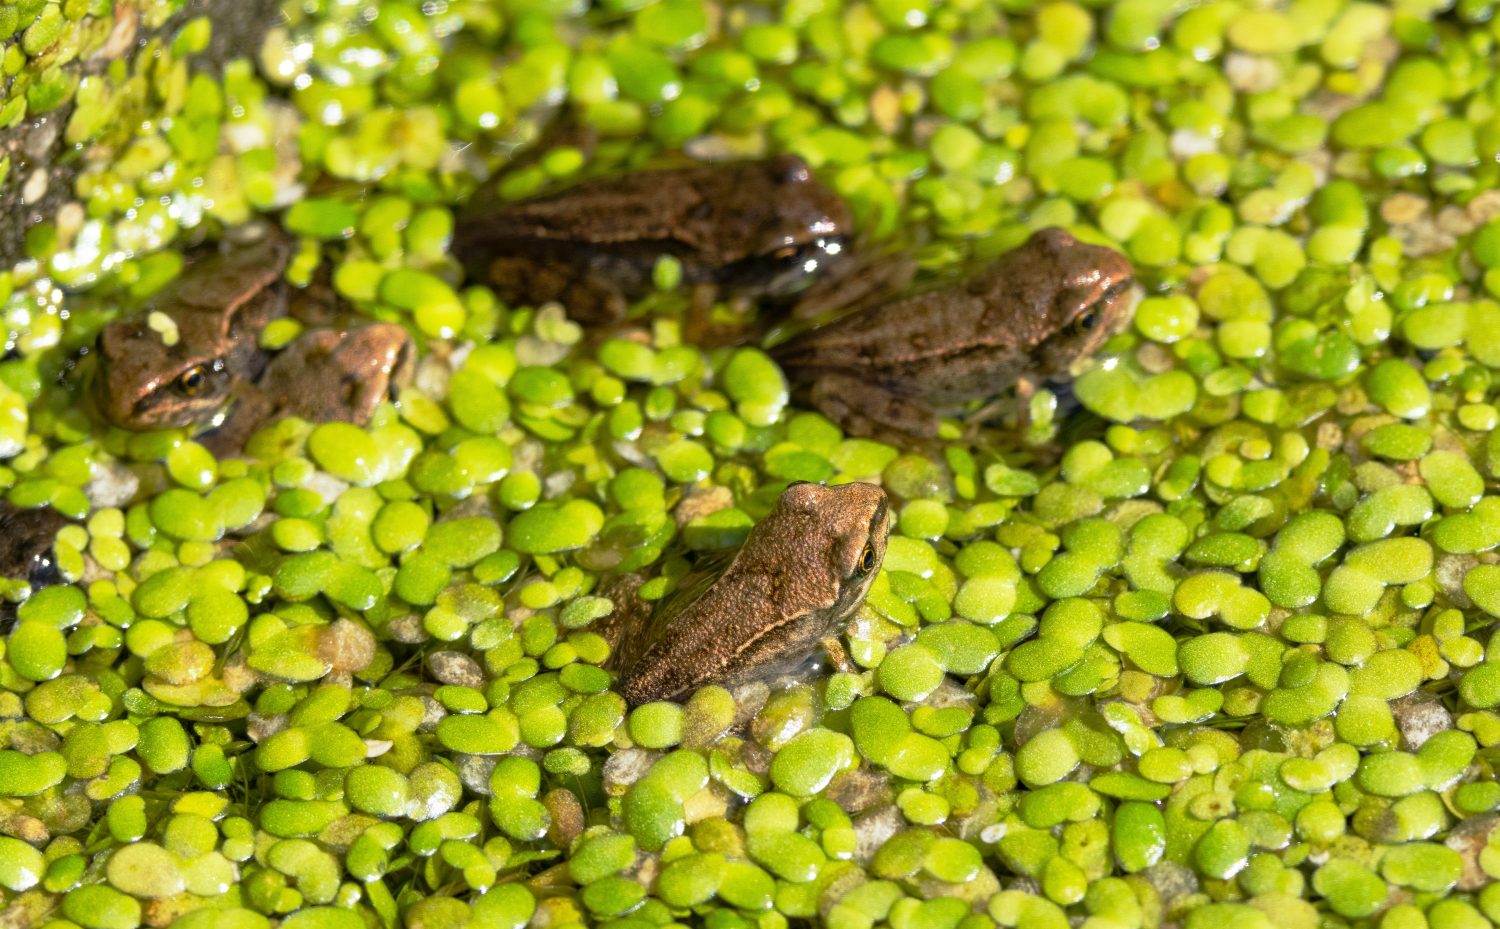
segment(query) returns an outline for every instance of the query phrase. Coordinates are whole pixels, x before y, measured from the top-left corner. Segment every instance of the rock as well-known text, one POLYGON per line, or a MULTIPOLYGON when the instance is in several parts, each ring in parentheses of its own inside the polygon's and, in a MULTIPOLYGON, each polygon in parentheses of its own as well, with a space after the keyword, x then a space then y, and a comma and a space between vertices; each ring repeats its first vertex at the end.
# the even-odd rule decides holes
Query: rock
POLYGON ((1452 715, 1437 698, 1420 691, 1392 703, 1391 711, 1402 737, 1405 750, 1414 752, 1432 736, 1439 732, 1453 728, 1454 722, 1452 715))
POLYGON ((434 678, 442 684, 467 687, 476 689, 483 688, 485 681, 483 670, 473 658, 461 652, 450 650, 442 650, 430 654, 427 659, 428 667, 434 678))
POLYGON ((462 784, 468 789, 481 796, 490 796, 490 777, 499 760, 499 756, 483 756, 468 754, 455 754, 456 771, 462 784))
POLYGON ((878 850, 887 841, 906 827, 906 820, 897 807, 891 803, 856 817, 852 824, 856 834, 856 846, 853 859, 862 866, 868 865, 878 850))
POLYGON ((1459 854, 1463 864, 1462 872, 1454 889, 1461 892, 1472 892, 1482 889, 1491 880, 1480 864, 1480 855, 1488 847, 1491 834, 1500 822, 1500 817, 1495 814, 1484 814, 1463 820, 1449 832, 1444 844, 1459 854))
POLYGON ((646 774, 658 759, 663 756, 661 752, 635 748, 631 748, 613 753, 605 763, 602 774, 605 792, 612 796, 621 796, 634 783, 646 774))
POLYGON ((1169 911, 1182 899, 1199 892, 1200 884, 1197 876, 1189 867, 1170 861, 1164 860, 1146 869, 1140 875, 1156 890, 1164 911, 1169 911))
POLYGON ((542 799, 542 803, 549 813, 551 821, 546 835, 552 843, 560 848, 566 849, 583 830, 584 822, 584 813, 581 803, 573 792, 565 788, 556 788, 546 793, 542 799))
POLYGON ((860 767, 839 774, 830 782, 823 795, 852 816, 891 802, 892 796, 889 776, 865 767, 860 767))

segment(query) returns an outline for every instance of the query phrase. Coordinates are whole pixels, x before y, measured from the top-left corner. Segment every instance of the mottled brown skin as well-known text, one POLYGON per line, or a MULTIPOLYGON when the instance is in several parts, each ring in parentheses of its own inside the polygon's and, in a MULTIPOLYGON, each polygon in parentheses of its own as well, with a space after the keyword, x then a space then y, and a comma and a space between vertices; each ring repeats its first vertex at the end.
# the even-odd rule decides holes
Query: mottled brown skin
POLYGON ((921 438, 936 436, 941 410, 1064 375, 1075 361, 1096 351, 1128 314, 1132 270, 1126 258, 1111 249, 1085 244, 1059 228, 1036 231, 1027 242, 958 282, 922 290, 882 302, 795 337, 770 351, 791 380, 808 388, 812 405, 853 433, 866 436, 893 433, 921 438))
POLYGON ((256 342, 265 325, 288 314, 289 294, 282 276, 291 255, 291 240, 274 234, 250 245, 207 255, 189 266, 136 313, 105 325, 98 339, 94 397, 100 413, 113 425, 138 431, 206 425, 231 403, 241 385, 257 380, 269 359, 256 342), (179 338, 171 346, 147 322, 152 312, 162 312, 176 323, 179 338))
POLYGON ((414 349, 406 329, 394 323, 369 323, 346 329, 317 329, 307 332, 271 358, 260 378, 243 389, 234 415, 213 432, 206 445, 212 450, 241 448, 250 435, 264 423, 292 415, 313 423, 340 421, 364 424, 383 401, 393 399, 400 386, 410 381, 414 365, 414 349))
POLYGON ((52 556, 52 549, 57 532, 70 522, 51 507, 22 508, 0 500, 0 577, 27 580, 34 586, 46 586, 57 582, 58 576, 52 556))
POLYGON ((604 591, 618 602, 616 613, 603 623, 603 633, 616 641, 614 665, 620 670, 620 690, 630 704, 685 698, 700 686, 784 673, 804 663, 821 644, 829 643, 863 602, 884 556, 890 526, 885 492, 873 484, 854 483, 832 487, 798 481, 787 488, 771 513, 753 528, 744 545, 717 578, 686 579, 678 589, 687 596, 665 600, 648 615, 634 595, 641 582, 636 576, 626 576, 604 591))
POLYGON ((735 296, 773 301, 788 300, 845 261, 851 222, 846 205, 813 177, 806 164, 792 155, 767 159, 635 172, 583 182, 561 192, 512 204, 476 203, 456 223, 453 252, 474 277, 486 280, 506 303, 532 306, 559 301, 575 321, 592 324, 622 320, 630 304, 653 291, 653 268, 664 255, 680 261, 684 283, 735 296))
POLYGON ((200 441, 217 454, 236 453, 255 429, 276 418, 293 415, 315 422, 340 420, 361 424, 411 376, 414 351, 405 329, 389 322, 313 327, 274 355, 258 347, 259 334, 269 322, 290 315, 318 324, 329 321, 301 292, 294 292, 282 276, 292 253, 292 240, 276 232, 248 245, 199 258, 137 313, 106 325, 99 336, 93 390, 95 405, 109 423, 135 432, 178 427, 201 430, 200 441), (178 339, 171 345, 147 323, 152 312, 164 313, 176 324, 178 339))
MULTIPOLYGON (((53 548, 58 531, 70 522, 51 507, 24 509, 0 500, 0 577, 27 581, 33 589, 54 585, 61 579, 53 559, 53 548)), ((15 620, 16 604, 0 601, 0 631, 8 629, 15 620)))

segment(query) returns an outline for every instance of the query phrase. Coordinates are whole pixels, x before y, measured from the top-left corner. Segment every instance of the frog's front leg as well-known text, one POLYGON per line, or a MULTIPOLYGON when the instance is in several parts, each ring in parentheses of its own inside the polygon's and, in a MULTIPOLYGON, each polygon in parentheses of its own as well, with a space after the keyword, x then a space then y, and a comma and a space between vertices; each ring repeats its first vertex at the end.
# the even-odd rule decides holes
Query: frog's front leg
POLYGON ((876 437, 893 433, 920 439, 936 438, 941 420, 936 410, 924 402, 900 396, 855 376, 835 373, 823 375, 812 384, 809 398, 814 407, 855 436, 876 437))
POLYGON ((854 663, 848 651, 837 636, 830 636, 821 640, 820 645, 830 664, 838 671, 844 673, 858 673, 859 669, 854 663))
POLYGON ((1013 420, 1018 428, 1024 429, 1030 422, 1030 404, 1039 389, 1038 383, 1028 377, 1020 377, 1012 384, 1001 390, 993 397, 965 417, 969 427, 968 433, 971 440, 979 428, 1000 419, 1013 420))
POLYGON ((196 441, 212 454, 220 458, 236 456, 242 454, 245 443, 275 412, 276 402, 273 396, 254 384, 246 382, 236 389, 232 403, 218 426, 207 432, 195 437, 196 441))

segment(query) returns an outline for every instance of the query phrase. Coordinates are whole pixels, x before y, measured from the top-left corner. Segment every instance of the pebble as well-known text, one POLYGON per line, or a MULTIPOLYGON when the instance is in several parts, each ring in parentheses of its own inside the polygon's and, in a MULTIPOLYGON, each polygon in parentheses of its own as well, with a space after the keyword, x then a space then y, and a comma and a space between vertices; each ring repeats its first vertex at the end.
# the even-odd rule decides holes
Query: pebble
POLYGON ((1405 750, 1416 751, 1436 733, 1453 729, 1453 716, 1440 701, 1426 694, 1418 693, 1391 703, 1391 711, 1401 735, 1405 750))
POLYGON ((479 689, 485 685, 485 676, 477 661, 462 652, 444 650, 428 654, 427 661, 429 669, 436 680, 444 684, 469 687, 479 689))

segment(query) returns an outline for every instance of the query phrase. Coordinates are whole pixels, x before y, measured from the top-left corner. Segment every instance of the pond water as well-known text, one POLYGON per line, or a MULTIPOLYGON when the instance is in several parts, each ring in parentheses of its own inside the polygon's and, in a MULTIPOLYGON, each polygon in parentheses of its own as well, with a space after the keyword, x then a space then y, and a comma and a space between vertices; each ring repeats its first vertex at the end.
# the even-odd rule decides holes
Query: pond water
MULTIPOLYGON (((326 2, 289 3, 258 47, 213 73, 210 23, 170 17, 177 3, 23 0, 0 4, 0 133, 61 132, 70 194, 58 209, 18 211, 26 252, 0 279, 8 354, 0 364, 0 487, 15 508, 49 506, 67 518, 34 589, 14 580, 0 676, 0 922, 62 929, 663 926, 960 929, 1482 928, 1500 920, 1499 757, 1500 423, 1500 71, 1490 2, 934 0, 326 2), (513 200, 648 166, 795 154, 849 206, 860 255, 910 257, 924 280, 1003 254, 1050 225, 1126 255, 1138 284, 1131 318, 1055 385, 985 425, 956 409, 925 442, 853 437, 811 408, 764 351, 788 325, 751 301, 695 301, 680 261, 653 261, 647 293, 618 326, 577 325, 560 305, 506 305, 451 257, 455 214, 477 194, 513 200), (260 221, 291 233, 285 281, 338 295, 353 315, 403 326, 413 340, 415 375, 363 425, 280 420, 217 457, 187 429, 134 433, 102 423, 90 387, 102 325, 147 307, 190 258, 260 221), (882 485, 893 525, 882 568, 841 638, 852 663, 631 708, 614 687, 599 580, 641 571, 649 600, 742 541, 792 481, 882 485)), ((11 146, 0 168, 40 203, 48 177, 11 146)), ((282 318, 257 335, 269 351, 294 343, 301 324, 282 318)), ((147 329, 169 345, 180 329, 159 313, 147 329)))

